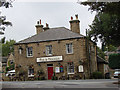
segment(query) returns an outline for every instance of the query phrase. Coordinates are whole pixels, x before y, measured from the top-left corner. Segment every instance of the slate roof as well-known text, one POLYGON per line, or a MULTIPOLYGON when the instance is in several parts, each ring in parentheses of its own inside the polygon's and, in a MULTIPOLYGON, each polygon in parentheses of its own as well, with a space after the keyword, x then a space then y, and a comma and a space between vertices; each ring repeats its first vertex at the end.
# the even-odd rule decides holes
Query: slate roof
POLYGON ((71 39, 84 37, 86 37, 80 34, 76 33, 75 33, 68 29, 64 27, 60 27, 56 28, 51 28, 38 34, 32 36, 28 38, 18 42, 18 43, 15 44, 26 43, 33 43, 38 42, 49 41, 62 40, 67 39, 71 39))

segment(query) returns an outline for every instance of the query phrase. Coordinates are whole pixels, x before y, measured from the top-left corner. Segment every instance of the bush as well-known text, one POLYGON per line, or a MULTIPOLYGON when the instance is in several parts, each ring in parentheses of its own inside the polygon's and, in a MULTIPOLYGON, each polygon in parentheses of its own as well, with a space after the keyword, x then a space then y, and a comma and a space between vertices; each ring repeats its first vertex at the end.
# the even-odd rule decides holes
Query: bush
POLYGON ((55 76, 52 76, 52 80, 57 80, 59 79, 55 76))
POLYGON ((108 64, 110 68, 115 69, 120 69, 120 53, 116 54, 111 54, 109 57, 109 64, 108 64))
POLYGON ((46 80, 45 77, 41 77, 40 80, 46 80))
POLYGON ((102 73, 97 71, 98 72, 93 72, 92 75, 92 79, 103 79, 103 77, 102 73))
POLYGON ((9 72, 9 68, 8 67, 4 68, 6 69, 6 74, 8 70, 9 72))

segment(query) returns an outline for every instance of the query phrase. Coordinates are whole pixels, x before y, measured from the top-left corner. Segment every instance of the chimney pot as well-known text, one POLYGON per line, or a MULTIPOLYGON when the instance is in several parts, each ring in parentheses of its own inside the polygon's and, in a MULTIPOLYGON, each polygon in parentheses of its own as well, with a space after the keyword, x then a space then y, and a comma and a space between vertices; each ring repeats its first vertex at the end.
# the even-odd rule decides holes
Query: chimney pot
POLYGON ((73 17, 71 15, 71 20, 73 20, 73 17))
POLYGON ((40 25, 41 23, 41 18, 40 20, 40 25))
POLYGON ((49 26, 46 22, 46 27, 50 27, 49 26))
POLYGON ((38 26, 39 25, 39 21, 37 21, 38 26))
POLYGON ((76 19, 77 21, 78 19, 78 14, 75 15, 76 19))

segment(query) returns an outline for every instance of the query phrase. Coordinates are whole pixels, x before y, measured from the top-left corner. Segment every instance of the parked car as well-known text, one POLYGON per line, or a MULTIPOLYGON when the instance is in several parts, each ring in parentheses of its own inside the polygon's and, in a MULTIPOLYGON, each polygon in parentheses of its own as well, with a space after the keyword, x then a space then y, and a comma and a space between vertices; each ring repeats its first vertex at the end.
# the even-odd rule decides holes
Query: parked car
POLYGON ((114 74, 114 78, 116 78, 120 77, 120 71, 115 71, 114 74))

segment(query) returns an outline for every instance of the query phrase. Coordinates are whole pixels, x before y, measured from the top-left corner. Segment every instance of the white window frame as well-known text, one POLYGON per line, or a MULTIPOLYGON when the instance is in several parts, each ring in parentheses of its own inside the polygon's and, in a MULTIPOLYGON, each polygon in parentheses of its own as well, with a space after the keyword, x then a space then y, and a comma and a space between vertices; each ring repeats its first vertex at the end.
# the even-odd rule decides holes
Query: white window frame
POLYGON ((28 77, 34 77, 34 69, 33 68, 29 68, 28 71, 28 77), (33 70, 33 73, 30 73, 30 69, 33 70))
POLYGON ((69 62, 67 65, 67 70, 68 74, 74 74, 75 72, 74 67, 74 63, 73 62, 69 62), (72 64, 71 68, 70 65, 70 64, 72 64), (74 71, 71 71, 72 70, 74 71))
POLYGON ((20 48, 19 50, 19 54, 22 54, 22 50, 20 48))
POLYGON ((52 45, 46 45, 46 54, 47 56, 51 56, 52 54, 52 45), (50 54, 50 52, 51 52, 51 53, 50 54))
POLYGON ((27 50, 27 57, 33 57, 33 47, 27 47, 26 50, 27 48, 26 52, 27 50), (29 53, 28 49, 31 48, 32 48, 32 50, 29 56, 28 51, 29 53))
POLYGON ((73 44, 72 43, 68 43, 67 45, 66 43, 66 53, 69 54, 73 54, 73 44))

